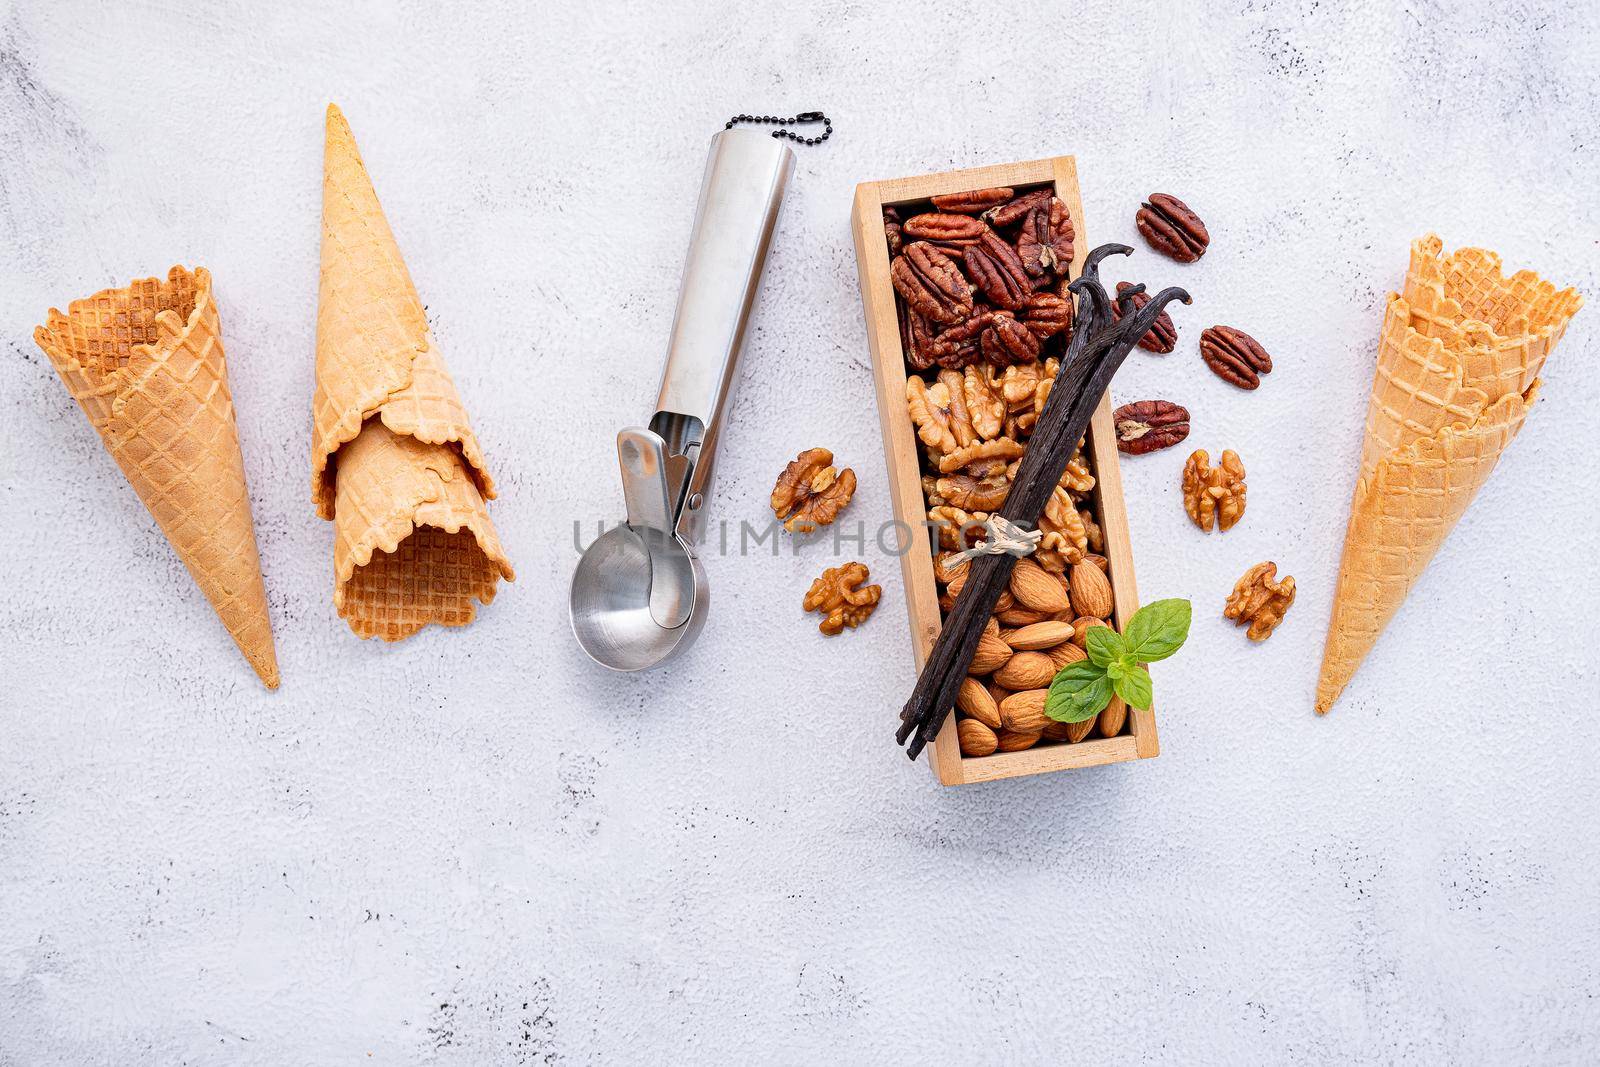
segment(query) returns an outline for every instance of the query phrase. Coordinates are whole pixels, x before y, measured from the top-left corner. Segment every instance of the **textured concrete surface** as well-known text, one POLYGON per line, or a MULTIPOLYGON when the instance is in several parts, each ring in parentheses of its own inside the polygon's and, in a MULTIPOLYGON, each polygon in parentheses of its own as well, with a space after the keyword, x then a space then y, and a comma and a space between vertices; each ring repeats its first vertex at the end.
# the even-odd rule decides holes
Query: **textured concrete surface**
POLYGON ((1528 428, 1332 717, 1309 710, 1383 294, 1399 281, 1409 239, 1431 228, 1596 293, 1600 25, 1592 5, 1285 3, 1068 8, 871 5, 170 4, 0 1, 0 948, 0 1064, 720 1062, 904 1061, 937 1048, 964 1062, 1593 1062, 1600 1052, 1600 877, 1594 857, 1600 669, 1594 644, 1598 308, 1576 319, 1528 428), (1141 251, 1129 274, 1193 287, 1176 355, 1136 357, 1114 387, 1118 400, 1167 395, 1195 411, 1194 447, 1238 449, 1250 469, 1250 513, 1231 535, 1203 537, 1180 514, 1177 452, 1125 464, 1142 592, 1195 599, 1190 646, 1155 672, 1164 755, 1147 763, 946 792, 891 745, 894 711, 912 680, 902 597, 892 559, 868 547, 886 604, 863 630, 825 642, 797 605, 830 546, 709 562, 716 611, 692 655, 647 677, 606 677, 584 662, 565 629, 573 525, 620 514, 610 432, 649 413, 707 138, 730 113, 816 108, 836 117, 836 140, 800 155, 723 451, 714 515, 758 519, 777 468, 802 447, 826 442, 861 475, 854 518, 889 514, 847 218, 855 182, 1063 152, 1079 155, 1090 239, 1130 238, 1138 197, 1170 189, 1200 210, 1216 239, 1201 265, 1180 267, 1141 251), (473 627, 385 647, 356 641, 331 611, 331 527, 313 518, 307 484, 323 109, 331 98, 347 110, 504 494, 493 511, 520 577, 473 627), (263 692, 29 338, 47 307, 180 261, 214 270, 285 683, 263 692), (1253 648, 1218 613, 1235 576, 1264 557, 1298 578, 1301 600, 1271 643, 1253 648), (1203 371, 1194 342, 1216 320, 1248 327, 1279 361, 1259 394, 1240 394, 1203 371))

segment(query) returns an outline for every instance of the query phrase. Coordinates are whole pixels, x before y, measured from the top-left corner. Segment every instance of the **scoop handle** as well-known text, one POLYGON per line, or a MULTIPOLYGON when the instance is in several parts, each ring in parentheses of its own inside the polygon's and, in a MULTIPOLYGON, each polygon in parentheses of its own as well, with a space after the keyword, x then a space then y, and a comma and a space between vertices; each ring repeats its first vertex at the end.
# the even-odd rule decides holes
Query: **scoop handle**
POLYGON ((656 412, 693 418, 700 422, 698 467, 708 468, 722 416, 735 386, 741 349, 787 182, 794 165, 793 153, 780 141, 760 131, 736 129, 722 131, 712 138, 685 265, 656 412))

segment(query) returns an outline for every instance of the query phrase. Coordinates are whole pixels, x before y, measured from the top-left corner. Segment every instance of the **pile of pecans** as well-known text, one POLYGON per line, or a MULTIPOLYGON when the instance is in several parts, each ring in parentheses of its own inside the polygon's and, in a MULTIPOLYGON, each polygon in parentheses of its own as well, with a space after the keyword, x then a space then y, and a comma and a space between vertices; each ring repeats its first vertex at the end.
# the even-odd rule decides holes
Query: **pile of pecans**
MULTIPOLYGON (((984 524, 1006 501, 1020 461, 1055 380, 1074 309, 1067 285, 1075 234, 1069 211, 1050 186, 1030 189, 988 188, 884 209, 884 223, 908 376, 906 406, 922 449, 922 479, 928 518, 936 533, 935 572, 941 586, 940 607, 948 615, 968 571, 954 554, 984 539, 984 524)), ((1103 535, 1096 517, 1092 458, 1081 439, 1037 526, 1044 535, 1032 556, 1016 565, 1010 589, 1001 596, 958 706, 958 735, 964 756, 1023 750, 1042 742, 1077 743, 1095 731, 1112 737, 1126 728, 1126 709, 1115 703, 1096 720, 1068 727, 1043 717, 1043 696, 1057 668, 1083 655, 1083 633, 1112 614, 1103 535), (1076 604, 1072 592, 1074 574, 1081 593, 1076 604)))

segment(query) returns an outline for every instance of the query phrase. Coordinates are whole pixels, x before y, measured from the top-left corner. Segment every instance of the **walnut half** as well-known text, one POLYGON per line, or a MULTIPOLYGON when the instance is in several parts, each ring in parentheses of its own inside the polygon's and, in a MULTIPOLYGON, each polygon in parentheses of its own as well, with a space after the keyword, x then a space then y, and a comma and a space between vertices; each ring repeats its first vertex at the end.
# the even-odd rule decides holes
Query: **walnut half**
POLYGON ((1238 581, 1224 608, 1224 616, 1242 625, 1249 623, 1247 637, 1253 641, 1262 641, 1269 637, 1294 601, 1296 589, 1293 576, 1286 576, 1275 581, 1276 567, 1271 561, 1258 564, 1248 570, 1238 581))
POLYGON ((783 521, 786 531, 809 533, 818 526, 832 523, 852 497, 856 487, 856 477, 851 469, 838 470, 833 465, 833 454, 825 448, 813 448, 805 451, 787 465, 779 477, 771 495, 770 504, 777 518, 783 521))
POLYGON ((825 616, 818 629, 826 636, 837 636, 846 627, 855 628, 873 613, 881 597, 881 587, 877 585, 863 585, 869 575, 868 567, 860 562, 851 562, 838 567, 828 569, 814 581, 803 601, 803 610, 819 612, 825 616))
POLYGON ((1201 448, 1190 456, 1183 469, 1182 488, 1185 511, 1201 530, 1209 532, 1215 525, 1225 532, 1237 523, 1245 511, 1247 490, 1244 467, 1238 455, 1231 450, 1224 450, 1217 468, 1210 467, 1208 453, 1201 448))

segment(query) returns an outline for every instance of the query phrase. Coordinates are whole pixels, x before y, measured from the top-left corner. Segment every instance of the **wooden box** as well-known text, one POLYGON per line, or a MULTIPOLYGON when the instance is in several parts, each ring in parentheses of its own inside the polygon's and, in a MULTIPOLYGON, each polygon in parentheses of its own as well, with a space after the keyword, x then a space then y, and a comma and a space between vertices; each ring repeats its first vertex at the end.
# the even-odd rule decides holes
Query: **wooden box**
MULTIPOLYGON (((903 352, 882 213, 885 207, 926 200, 932 196, 1006 185, 1021 191, 1051 185, 1070 212, 1076 231, 1071 277, 1077 277, 1091 244, 1086 233, 1074 158, 1069 156, 858 185, 855 199, 853 227, 861 290, 877 388, 879 410, 896 521, 922 531, 926 514, 917 441, 905 402, 908 371, 903 352)), ((1159 751, 1154 711, 1131 709, 1120 735, 1070 743, 1041 744, 1025 750, 975 758, 962 756, 956 738, 956 716, 950 714, 925 757, 939 781, 948 786, 1154 757, 1159 751)), ((1086 447, 1097 479, 1092 496, 1104 535, 1108 571, 1114 595, 1114 621, 1120 630, 1139 605, 1110 402, 1105 398, 1093 417, 1086 447)), ((942 624, 931 547, 919 537, 902 558, 902 570, 916 665, 921 670, 942 624)), ((907 677, 903 691, 909 697, 914 679, 907 677)), ((894 719, 886 715, 886 730, 894 719)))

